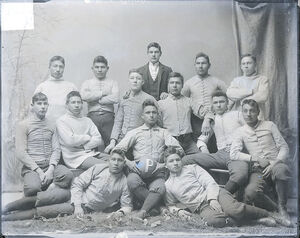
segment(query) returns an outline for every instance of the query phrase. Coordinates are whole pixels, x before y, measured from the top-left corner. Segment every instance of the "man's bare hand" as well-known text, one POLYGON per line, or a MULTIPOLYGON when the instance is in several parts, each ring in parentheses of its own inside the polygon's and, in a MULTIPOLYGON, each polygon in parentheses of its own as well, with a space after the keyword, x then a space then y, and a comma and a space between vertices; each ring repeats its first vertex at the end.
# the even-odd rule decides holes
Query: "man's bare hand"
POLYGON ((42 182, 43 185, 43 183, 45 184, 49 184, 51 183, 53 179, 54 167, 53 165, 50 165, 48 169, 45 173, 45 175, 44 182, 42 182))
POLYGON ((191 217, 191 213, 185 210, 179 210, 178 212, 178 216, 183 219, 189 220, 191 217))
POLYGON ((38 174, 40 178, 42 185, 46 183, 44 182, 46 178, 46 176, 42 169, 40 168, 39 167, 36 171, 38 174))
POLYGON ((274 165, 274 163, 269 163, 269 165, 264 169, 262 173, 264 178, 266 178, 270 176, 272 169, 274 165))
POLYGON ((205 119, 204 120, 202 126, 201 131, 203 135, 208 136, 211 132, 211 126, 209 120, 205 119))
POLYGON ((217 200, 213 199, 211 201, 210 199, 209 205, 216 211, 222 213, 223 212, 222 208, 220 204, 217 200))
POLYGON ((107 217, 107 219, 117 219, 124 216, 124 213, 121 211, 117 211, 110 213, 107 217))
POLYGON ((135 161, 131 161, 127 159, 126 160, 126 164, 129 169, 138 174, 140 174, 140 172, 136 166, 136 162, 135 161))
POLYGON ((104 153, 110 154, 110 153, 114 148, 116 145, 116 141, 115 140, 111 140, 109 145, 105 148, 104 153))
POLYGON ((168 93, 164 92, 162 92, 160 96, 160 99, 163 100, 167 98, 168 97, 168 93))

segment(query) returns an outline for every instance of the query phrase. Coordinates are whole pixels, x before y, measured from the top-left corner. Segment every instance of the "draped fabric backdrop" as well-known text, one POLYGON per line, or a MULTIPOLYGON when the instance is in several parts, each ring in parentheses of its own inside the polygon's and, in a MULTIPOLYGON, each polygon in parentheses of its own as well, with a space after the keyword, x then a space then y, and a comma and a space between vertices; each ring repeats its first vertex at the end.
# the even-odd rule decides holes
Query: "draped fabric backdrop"
MULTIPOLYGON (((269 98, 266 104, 266 114, 269 120, 275 122, 289 144, 291 152, 291 161, 294 169, 293 174, 297 174, 296 170, 298 161, 297 150, 297 90, 298 86, 297 79, 297 59, 296 42, 297 34, 296 20, 297 10, 294 3, 243 3, 233 0, 233 30, 235 37, 237 49, 237 59, 238 63, 242 54, 251 53, 257 57, 257 65, 258 73, 266 76, 269 80, 269 98)), ((241 74, 240 69, 238 74, 241 74)))

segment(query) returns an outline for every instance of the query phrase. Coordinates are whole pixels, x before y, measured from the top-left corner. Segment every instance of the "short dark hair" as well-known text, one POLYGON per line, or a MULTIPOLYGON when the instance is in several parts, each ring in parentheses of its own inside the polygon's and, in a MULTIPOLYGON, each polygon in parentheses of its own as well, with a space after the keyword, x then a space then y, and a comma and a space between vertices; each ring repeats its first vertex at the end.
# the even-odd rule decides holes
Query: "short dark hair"
POLYGON ((141 75, 142 76, 141 72, 139 70, 135 68, 129 70, 129 75, 132 73, 137 73, 141 75))
POLYGON ((106 65, 107 67, 108 65, 108 61, 107 60, 104 56, 98 55, 100 56, 96 56, 93 61, 93 65, 96 63, 102 63, 106 65))
POLYGON ((210 65, 210 60, 208 55, 202 52, 201 52, 197 54, 195 58, 195 62, 199 57, 202 57, 206 59, 209 65, 210 65))
POLYGON ((117 149, 113 149, 110 154, 111 154, 111 155, 115 153, 120 155, 121 157, 125 159, 125 152, 121 149, 115 148, 117 149))
POLYGON ((66 104, 68 104, 70 99, 70 98, 75 96, 80 98, 82 102, 82 98, 79 92, 77 91, 71 91, 71 92, 67 94, 66 99, 66 104))
POLYGON ((212 100, 214 97, 221 97, 221 96, 225 97, 228 102, 228 97, 226 93, 219 88, 218 88, 214 91, 213 92, 211 96, 212 100))
POLYGON ((49 63, 49 67, 50 67, 52 62, 57 61, 58 61, 62 62, 65 67, 65 61, 63 57, 61 56, 54 56, 50 59, 49 63))
POLYGON ((244 101, 243 99, 242 106, 242 107, 246 104, 256 108, 259 113, 260 111, 259 106, 257 102, 255 100, 251 99, 245 99, 244 101))
POLYGON ((35 93, 32 98, 32 104, 33 104, 38 101, 48 101, 48 100, 47 96, 43 93, 41 92, 37 92, 39 93, 35 93))
POLYGON ((158 110, 158 108, 154 101, 151 99, 146 99, 143 103, 142 105, 143 111, 145 107, 149 106, 153 106, 154 107, 158 110))
POLYGON ((171 77, 172 78, 176 77, 180 78, 180 79, 182 83, 183 86, 184 82, 184 79, 182 75, 178 72, 171 72, 168 77, 168 83, 171 77))
POLYGON ((174 146, 169 146, 165 149, 164 154, 164 162, 167 162, 167 159, 170 155, 175 154, 177 154, 181 159, 184 155, 184 152, 183 152, 176 147, 174 146))
POLYGON ((246 54, 243 54, 241 57, 240 62, 243 58, 248 57, 249 57, 253 59, 254 63, 258 62, 256 60, 256 56, 253 55, 249 53, 246 54))
POLYGON ((149 43, 147 47, 147 51, 152 47, 158 48, 160 52, 161 53, 162 53, 161 49, 161 45, 160 47, 159 43, 155 42, 150 42, 152 43, 149 43))

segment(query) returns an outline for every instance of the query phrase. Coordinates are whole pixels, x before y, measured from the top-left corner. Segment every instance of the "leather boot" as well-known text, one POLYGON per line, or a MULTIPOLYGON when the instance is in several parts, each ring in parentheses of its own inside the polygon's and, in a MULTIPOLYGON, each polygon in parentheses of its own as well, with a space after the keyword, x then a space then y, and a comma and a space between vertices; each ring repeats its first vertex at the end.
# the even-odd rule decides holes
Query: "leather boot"
POLYGON ((289 219, 290 219, 289 215, 288 215, 286 206, 287 202, 288 192, 288 185, 287 181, 280 180, 276 180, 275 182, 276 190, 278 197, 278 211, 284 218, 289 219))

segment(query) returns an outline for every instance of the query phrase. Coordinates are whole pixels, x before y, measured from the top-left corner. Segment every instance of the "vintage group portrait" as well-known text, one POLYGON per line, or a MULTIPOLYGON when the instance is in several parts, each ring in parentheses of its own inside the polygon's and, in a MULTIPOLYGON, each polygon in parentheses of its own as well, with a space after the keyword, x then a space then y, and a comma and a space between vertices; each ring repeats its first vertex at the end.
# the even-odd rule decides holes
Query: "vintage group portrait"
POLYGON ((1 2, 1 234, 6 236, 89 237, 220 237, 298 237, 298 69, 297 60, 298 22, 297 1, 218 0, 214 1, 98 1, 53 1, 1 2))

